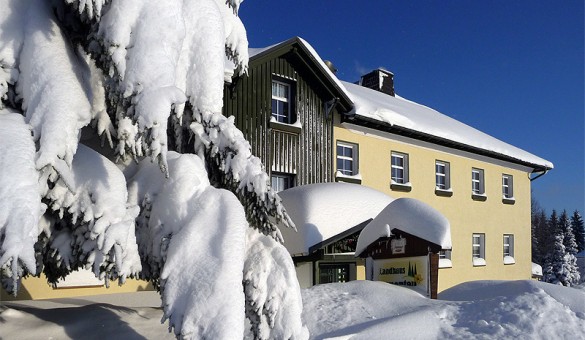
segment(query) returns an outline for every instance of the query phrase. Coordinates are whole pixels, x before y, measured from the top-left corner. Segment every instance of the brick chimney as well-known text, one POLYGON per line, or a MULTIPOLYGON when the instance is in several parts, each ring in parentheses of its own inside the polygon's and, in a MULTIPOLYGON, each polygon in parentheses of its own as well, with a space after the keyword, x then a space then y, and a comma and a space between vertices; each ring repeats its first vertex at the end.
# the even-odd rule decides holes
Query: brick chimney
POLYGON ((392 96, 395 96, 393 77, 394 76, 392 72, 379 68, 367 74, 362 76, 359 83, 362 86, 382 92, 392 96))

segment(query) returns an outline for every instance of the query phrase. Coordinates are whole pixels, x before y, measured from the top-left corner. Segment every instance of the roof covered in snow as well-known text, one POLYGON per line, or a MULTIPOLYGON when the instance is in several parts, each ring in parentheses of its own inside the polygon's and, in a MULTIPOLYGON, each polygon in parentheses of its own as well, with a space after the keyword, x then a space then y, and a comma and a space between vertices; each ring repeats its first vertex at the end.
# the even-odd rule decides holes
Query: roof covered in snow
POLYGON ((356 119, 360 121, 373 121, 380 125, 390 127, 394 132, 398 132, 435 143, 527 166, 539 171, 549 170, 554 167, 553 163, 521 149, 502 141, 454 119, 433 109, 398 96, 393 96, 358 85, 339 80, 330 70, 312 46, 301 37, 295 37, 268 47, 249 49, 250 63, 271 55, 288 53, 293 46, 298 47, 313 61, 316 73, 321 75, 326 82, 338 91, 346 111, 355 108, 356 119))
POLYGON ((267 56, 275 54, 284 54, 290 52, 293 47, 298 47, 297 52, 303 52, 306 57, 310 59, 313 62, 306 65, 313 70, 321 81, 325 81, 329 87, 334 88, 340 102, 340 103, 345 111, 344 113, 351 111, 353 107, 352 102, 348 93, 341 81, 336 77, 316 51, 307 41, 299 37, 295 37, 268 47, 260 48, 249 48, 248 52, 250 59, 250 64, 267 56))
POLYGON ((280 228, 284 239, 284 245, 291 254, 308 254, 311 247, 349 230, 362 223, 377 216, 394 199, 376 190, 361 185, 345 183, 319 183, 291 188, 279 193, 284 206, 297 227, 298 233, 289 228, 280 228))
POLYGON ((346 82, 341 82, 349 93, 355 106, 357 119, 373 120, 396 129, 406 131, 416 135, 423 135, 434 142, 441 140, 444 144, 458 148, 466 148, 473 152, 484 151, 485 155, 523 164, 536 168, 553 169, 553 163, 497 139, 491 136, 428 107, 422 105, 397 96, 396 97, 358 85, 346 82))
POLYGON ((390 237, 392 229, 397 229, 440 246, 444 249, 451 249, 452 245, 451 242, 450 223, 442 214, 424 202, 410 198, 400 198, 393 201, 378 214, 362 231, 358 239, 355 254, 358 255, 365 251, 368 246, 380 238, 385 237, 390 237))

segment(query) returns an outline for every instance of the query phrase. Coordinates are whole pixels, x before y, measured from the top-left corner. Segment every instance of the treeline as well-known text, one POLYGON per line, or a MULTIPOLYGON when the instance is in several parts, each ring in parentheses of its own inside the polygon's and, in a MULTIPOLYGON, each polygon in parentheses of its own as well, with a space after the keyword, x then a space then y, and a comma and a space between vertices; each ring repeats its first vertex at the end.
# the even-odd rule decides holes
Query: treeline
POLYGON ((577 284, 581 281, 576 255, 585 249, 585 232, 583 219, 580 213, 576 211, 570 216, 564 209, 560 215, 554 209, 551 215, 547 216, 546 212, 535 202, 533 202, 532 211, 532 262, 542 265, 543 273, 543 281, 556 284, 561 284, 565 286, 572 286, 577 284))

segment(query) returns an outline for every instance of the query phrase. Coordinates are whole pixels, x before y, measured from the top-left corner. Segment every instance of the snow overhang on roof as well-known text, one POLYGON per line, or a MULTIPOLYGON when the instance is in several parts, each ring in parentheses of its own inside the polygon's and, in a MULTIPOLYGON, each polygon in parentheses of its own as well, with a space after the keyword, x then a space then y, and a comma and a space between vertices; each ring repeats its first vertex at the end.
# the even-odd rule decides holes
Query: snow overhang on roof
POLYGON ((284 244, 291 255, 308 255, 313 247, 344 233, 366 221, 375 217, 394 199, 381 192, 364 186, 353 184, 337 182, 335 183, 324 183, 307 185, 296 187, 280 192, 279 195, 286 210, 296 226, 298 231, 284 227, 280 228, 284 240, 284 244))
POLYGON ((342 82, 355 105, 356 112, 353 122, 362 125, 417 139, 514 163, 523 165, 532 168, 534 172, 548 171, 554 167, 553 163, 497 139, 428 107, 421 105, 398 96, 394 97, 368 88, 346 82, 342 82))
POLYGON ((341 113, 346 114, 353 114, 353 104, 347 91, 339 79, 334 75, 311 45, 303 39, 299 37, 294 37, 287 40, 265 48, 249 48, 249 64, 259 63, 291 52, 297 54, 311 72, 315 74, 316 78, 331 94, 335 98, 339 100, 338 104, 342 108, 341 113))
POLYGON ((410 198, 399 198, 387 205, 362 231, 359 236, 356 248, 355 255, 358 256, 365 251, 368 246, 378 240, 379 238, 390 237, 394 228, 437 245, 444 249, 451 249, 452 245, 451 241, 450 224, 448 220, 439 212, 424 202, 410 198))

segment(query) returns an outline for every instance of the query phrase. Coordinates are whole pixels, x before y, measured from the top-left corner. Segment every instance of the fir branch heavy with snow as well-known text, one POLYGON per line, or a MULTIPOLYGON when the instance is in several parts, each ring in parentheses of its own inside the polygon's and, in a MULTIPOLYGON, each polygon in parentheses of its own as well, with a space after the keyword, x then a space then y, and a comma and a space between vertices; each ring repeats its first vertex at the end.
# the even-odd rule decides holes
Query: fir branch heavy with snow
POLYGON ((244 336, 244 317, 249 318, 256 338, 307 338, 307 333, 301 321, 302 304, 291 258, 284 249, 276 221, 295 227, 272 190, 260 160, 251 154, 250 147, 232 120, 221 115, 225 58, 232 59, 238 74, 246 73, 248 56, 246 32, 237 14, 241 0, 174 0, 162 2, 154 0, 96 0, 86 1, 0 0, 0 99, 0 156, 11 163, 0 168, 0 264, 6 289, 15 291, 21 278, 45 272, 51 283, 81 267, 91 268, 97 276, 110 280, 139 276, 152 281, 161 289, 165 317, 178 338, 232 338, 244 336), (100 147, 100 137, 109 141, 104 149, 100 147), (259 273, 272 273, 270 283, 259 273), (170 150, 197 154, 184 156, 170 150))

